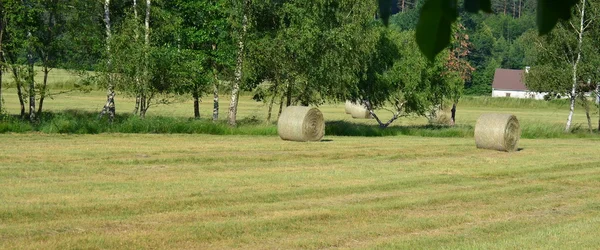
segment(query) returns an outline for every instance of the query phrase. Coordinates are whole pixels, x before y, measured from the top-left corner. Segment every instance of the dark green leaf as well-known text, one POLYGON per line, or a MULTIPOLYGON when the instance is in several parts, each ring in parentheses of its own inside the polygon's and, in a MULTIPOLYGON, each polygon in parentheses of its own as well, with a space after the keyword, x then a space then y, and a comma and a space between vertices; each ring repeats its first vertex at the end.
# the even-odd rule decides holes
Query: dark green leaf
POLYGON ((465 0, 464 3, 464 8, 469 12, 474 13, 478 13, 480 9, 481 10, 485 12, 491 13, 492 12, 491 8, 491 4, 490 0, 465 0))
POLYGON ((493 12, 491 6, 491 0, 480 0, 480 10, 485 11, 483 12, 491 13, 493 12))
POLYGON ((391 11, 393 4, 394 1, 390 0, 378 0, 379 6, 379 13, 381 18, 383 22, 386 26, 388 25, 390 16, 392 11, 391 11))
POLYGON ((538 0, 537 17, 537 24, 540 35, 544 35, 549 33, 555 26, 559 20, 566 20, 570 19, 572 11, 573 6, 577 4, 578 0, 538 0))
POLYGON ((440 0, 428 0, 422 7, 418 25, 417 24, 416 39, 421 51, 429 60, 433 61, 436 55, 448 46, 450 42, 451 32, 451 25, 456 21, 458 14, 457 15, 456 1, 440 0))

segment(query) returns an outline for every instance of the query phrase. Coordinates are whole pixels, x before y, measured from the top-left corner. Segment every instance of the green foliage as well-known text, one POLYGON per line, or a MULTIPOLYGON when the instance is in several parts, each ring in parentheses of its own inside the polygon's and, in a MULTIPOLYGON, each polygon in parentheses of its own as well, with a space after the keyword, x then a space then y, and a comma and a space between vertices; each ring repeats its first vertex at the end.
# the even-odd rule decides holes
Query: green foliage
POLYGON ((492 12, 491 5, 491 1, 489 0, 464 0, 464 9, 469 12, 474 13, 478 13, 480 10, 486 12, 490 13, 492 12))
POLYGON ((446 48, 450 43, 452 24, 458 19, 457 6, 455 1, 439 0, 427 0, 421 9, 421 13, 416 31, 416 40, 422 53, 430 60, 433 61, 436 55, 446 48))
MULTIPOLYGON (((418 26, 417 27, 417 41, 422 52, 429 60, 433 60, 435 56, 450 44, 451 26, 457 19, 457 12, 458 0, 427 0, 422 8, 418 26)), ((549 33, 560 20, 569 20, 571 16, 571 10, 577 2, 577 0, 567 0, 563 1, 557 0, 538 0, 537 13, 537 24, 539 33, 542 35, 549 33)), ((491 4, 491 0, 464 0, 464 8, 470 12, 475 13, 481 10, 488 12, 492 11, 491 4)), ((391 1, 379 1, 379 8, 382 15, 383 21, 387 26, 389 15, 386 14, 391 4, 391 1)))
MULTIPOLYGON (((532 90, 543 92, 549 92, 566 96, 571 96, 573 84, 584 85, 584 83, 593 79, 597 79, 597 70, 598 66, 597 61, 600 56, 600 52, 597 48, 597 40, 593 35, 600 27, 597 23, 596 17, 600 14, 597 3, 590 3, 586 11, 584 18, 582 40, 579 40, 581 13, 576 13, 573 18, 572 23, 567 22, 561 23, 550 33, 544 37, 538 38, 532 37, 523 41, 536 44, 535 49, 535 64, 531 69, 530 73, 526 77, 526 85, 532 90), (573 73, 574 67, 577 67, 577 71, 573 73), (572 82, 575 76, 576 82, 572 82)), ((576 92, 586 91, 578 88, 576 92)))
POLYGON ((538 10, 537 20, 539 33, 543 35, 551 32, 552 30, 560 20, 569 20, 571 17, 571 9, 577 4, 579 0, 562 0, 558 1, 554 0, 538 0, 538 5, 537 12, 538 10))

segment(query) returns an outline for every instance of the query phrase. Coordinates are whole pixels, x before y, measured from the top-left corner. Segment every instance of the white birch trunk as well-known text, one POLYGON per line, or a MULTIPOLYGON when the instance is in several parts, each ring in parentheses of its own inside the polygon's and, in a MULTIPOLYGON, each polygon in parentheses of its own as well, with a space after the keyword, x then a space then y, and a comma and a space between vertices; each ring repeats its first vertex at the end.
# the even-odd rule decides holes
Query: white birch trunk
POLYGON ((231 100, 229 108, 228 121, 229 125, 234 126, 236 125, 236 120, 238 101, 239 92, 239 88, 242 78, 243 57, 244 51, 244 41, 247 30, 247 24, 248 20, 245 11, 246 6, 244 2, 243 10, 244 14, 243 13, 242 30, 240 34, 239 33, 238 52, 236 66, 235 75, 235 79, 233 83, 232 89, 231 100))
POLYGON ((145 27, 145 45, 148 46, 149 46, 150 40, 150 18, 151 4, 151 0, 146 0, 146 8, 145 27))
POLYGON ((104 5, 104 18, 106 33, 106 44, 107 58, 108 56, 107 62, 108 72, 107 101, 101 113, 100 112, 100 117, 101 117, 108 112, 110 121, 114 120, 116 109, 114 101, 115 93, 111 75, 111 64, 112 66, 111 57, 111 51, 110 42, 112 34, 111 32, 110 11, 110 0, 105 0, 104 5))
MULTIPOLYGON (((0 63, 4 62, 4 56, 2 48, 4 46, 2 45, 4 30, 4 17, 0 18, 0 63)), ((3 108, 2 103, 3 105, 2 89, 3 73, 3 69, 4 68, 0 67, 0 112, 2 112, 3 108)), ((3 10, 2 2, 0 2, 0 10, 3 10)))
POLYGON ((585 19, 585 10, 586 0, 582 0, 580 11, 580 24, 578 34, 577 56, 572 66, 573 73, 572 78, 572 87, 570 95, 570 110, 565 130, 567 132, 569 132, 571 127, 573 115, 574 115, 574 111, 576 99, 577 81, 577 68, 578 64, 581 59, 582 46, 584 29, 585 29, 584 23, 585 19))
POLYGON ((140 116, 145 117, 146 112, 150 105, 151 98, 147 98, 145 90, 146 89, 144 85, 148 83, 149 79, 149 62, 150 36, 150 24, 151 4, 151 0, 146 0, 146 7, 145 24, 144 57, 143 83, 141 84, 139 92, 140 98, 140 116))
MULTIPOLYGON (((139 18, 138 15, 137 4, 137 0, 133 0, 133 4, 134 18, 136 25, 134 28, 134 40, 136 44, 137 44, 139 37, 139 31, 137 26, 139 18)), ((136 101, 133 112, 134 115, 137 115, 140 109, 140 103, 141 99, 139 93, 136 93, 136 101)), ((139 92, 140 85, 139 70, 135 70, 137 71, 135 77, 135 86, 136 92, 139 92)))
POLYGON ((31 122, 34 122, 36 118, 35 105, 35 96, 36 96, 35 92, 34 71, 33 46, 31 43, 32 38, 32 35, 30 31, 28 31, 28 38, 29 42, 27 55, 29 71, 28 73, 29 89, 29 117, 31 122))
MULTIPOLYGON (((137 0, 133 0, 133 7, 134 13, 134 17, 137 22, 138 19, 137 4, 137 0)), ((137 33, 136 31, 136 35, 137 37, 137 33)), ((136 30, 137 32, 137 29, 136 30)))
POLYGON ((213 113, 212 118, 215 123, 218 119, 219 113, 219 95, 218 84, 216 83, 214 84, 213 95, 213 113))

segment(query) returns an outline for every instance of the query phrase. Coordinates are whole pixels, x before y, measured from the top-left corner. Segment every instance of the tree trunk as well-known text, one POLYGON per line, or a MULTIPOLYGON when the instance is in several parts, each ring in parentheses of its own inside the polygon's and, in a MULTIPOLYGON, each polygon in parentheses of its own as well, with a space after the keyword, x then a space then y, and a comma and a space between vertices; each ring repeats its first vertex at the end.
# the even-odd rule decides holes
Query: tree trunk
POLYGON ((585 110, 588 124, 588 128, 590 133, 593 133, 593 129, 591 119, 590 113, 590 109, 588 101, 584 94, 585 93, 581 93, 581 97, 582 104, 585 110))
POLYGON ((516 5, 516 0, 513 0, 513 13, 512 17, 515 18, 517 13, 516 12, 516 8, 517 10, 516 5))
MULTIPOLYGON (((139 71, 137 66, 136 65, 135 86, 136 96, 135 100, 136 100, 133 112, 131 112, 135 115, 139 115, 140 105, 140 92, 139 94, 140 88, 140 84, 139 71)), ((138 21, 138 19, 137 0, 133 0, 133 4, 134 18, 136 25, 134 28, 134 42, 137 44, 139 37, 139 31, 137 27, 138 21)))
POLYGON ((44 77, 42 86, 40 90, 40 98, 39 102, 38 109, 37 113, 40 114, 42 113, 44 100, 46 96, 47 87, 47 83, 48 77, 50 70, 47 65, 44 65, 43 69, 44 77))
POLYGON ((518 18, 521 18, 522 8, 522 0, 519 0, 519 5, 518 14, 518 18))
POLYGON ((291 106, 292 92, 292 84, 288 81, 286 93, 286 107, 287 107, 291 106))
MULTIPOLYGON (((140 117, 145 118, 146 111, 147 111, 150 105, 151 98, 147 96, 148 94, 146 86, 148 86, 149 80, 149 60, 150 38, 150 24, 151 4, 151 0, 146 0, 146 9, 144 25, 145 26, 144 49, 144 61, 143 82, 138 84, 138 93, 140 104, 140 117)), ((136 77, 138 80, 140 79, 136 77)))
MULTIPOLYGON (((137 22, 138 19, 137 2, 137 1, 138 0, 133 0, 133 4, 134 18, 137 22)), ((135 31, 135 35, 136 41, 139 35, 137 31, 138 31, 136 27, 135 31)))
MULTIPOLYGON (((3 109, 2 102, 3 104, 2 93, 2 88, 3 74, 1 66, 0 68, 0 114, 2 113, 3 109)), ((0 48, 0 61, 2 57, 1 52, 1 45, 0 48)), ((1 35, 0 38, 1 40, 1 35)))
POLYGON ((401 7, 401 12, 404 12, 405 10, 405 0, 402 0, 401 7))
POLYGON ((148 105, 145 94, 141 94, 140 97, 140 113, 139 113, 141 118, 145 118, 146 110, 148 109, 147 105, 148 105))
POLYGON ((504 0, 504 7, 503 14, 506 15, 507 3, 508 0, 504 0))
POLYGON ((285 95, 282 94, 280 100, 280 102, 278 114, 278 121, 279 119, 279 118, 282 112, 283 108, 283 106, 285 95))
POLYGON ((17 69, 15 65, 11 66, 12 71, 17 87, 17 93, 20 105, 20 116, 23 120, 25 117, 25 107, 23 95, 23 84, 20 77, 19 78, 18 67, 17 69))
POLYGON ((571 101, 570 106, 570 110, 565 130, 565 131, 569 133, 572 122, 574 112, 576 96, 577 84, 577 67, 579 62, 581 58, 581 54, 583 38, 584 29, 585 11, 586 0, 582 0, 580 15, 580 25, 578 33, 578 39, 577 56, 572 66, 573 72, 572 78, 571 101))
POLYGON ((276 98, 277 94, 278 90, 277 92, 278 83, 276 81, 274 88, 273 95, 270 101, 268 109, 267 123, 270 123, 271 121, 272 114, 272 110, 275 98, 276 98))
POLYGON ((600 133, 600 84, 597 83, 596 94, 596 102, 598 106, 598 112, 599 116, 598 121, 598 133, 600 133))
POLYGON ((454 126, 456 122, 455 115, 456 117, 456 111, 457 103, 454 103, 452 108, 451 111, 451 125, 454 126))
POLYGON ((244 52, 244 42, 247 30, 247 24, 248 20, 246 12, 246 2, 245 0, 243 6, 242 12, 243 10, 242 30, 239 35, 238 48, 238 52, 235 73, 235 79, 233 83, 232 89, 231 100, 229 108, 228 121, 229 125, 234 126, 236 125, 236 120, 239 95, 239 87, 243 76, 242 75, 244 52))
POLYGON ((199 104, 200 102, 198 93, 194 93, 193 95, 194 103, 194 117, 195 119, 199 119, 200 117, 200 113, 199 104))
POLYGON ((150 29, 149 27, 150 23, 151 5, 151 0, 146 0, 146 7, 145 26, 145 45, 148 46, 149 46, 150 40, 150 29))
POLYGON ((214 84, 213 95, 213 113, 212 118, 214 122, 218 121, 219 111, 219 94, 218 83, 216 83, 214 84))
MULTIPOLYGON (((0 65, 3 61, 4 63, 3 44, 4 24, 4 20, 5 16, 3 12, 4 7, 2 2, 0 2, 0 14, 2 14, 2 16, 0 19, 0 65)), ((2 85, 3 81, 3 67, 0 67, 0 113, 2 113, 3 109, 2 85)))
MULTIPOLYGON (((27 54, 28 66, 28 80, 27 80, 29 84, 29 116, 30 122, 34 122, 36 118, 35 103, 35 96, 36 98, 35 88, 34 73, 35 75, 34 69, 35 71, 34 66, 33 51, 32 44, 27 45, 29 46, 27 54)), ((31 42, 32 36, 31 32, 28 32, 28 37, 30 44, 31 42)))
POLYGON ((114 86, 112 80, 112 75, 111 77, 112 72, 111 65, 112 67, 111 57, 111 53, 110 42, 112 33, 111 33, 110 10, 109 5, 110 7, 110 0, 104 0, 104 19, 106 31, 106 44, 107 58, 108 56, 107 63, 107 72, 108 76, 107 79, 108 83, 107 84, 107 99, 106 103, 103 108, 102 112, 100 113, 99 118, 108 113, 109 117, 109 121, 113 121, 115 116, 116 110, 114 99, 116 94, 114 90, 114 86))

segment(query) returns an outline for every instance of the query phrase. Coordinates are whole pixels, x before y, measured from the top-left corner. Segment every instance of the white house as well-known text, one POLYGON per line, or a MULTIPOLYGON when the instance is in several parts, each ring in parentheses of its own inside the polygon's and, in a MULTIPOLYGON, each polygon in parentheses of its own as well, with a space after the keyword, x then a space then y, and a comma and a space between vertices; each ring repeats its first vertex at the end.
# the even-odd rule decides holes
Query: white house
POLYGON ((524 83, 524 76, 525 70, 501 69, 496 69, 492 86, 492 97, 500 97, 523 98, 533 98, 539 100, 543 99, 547 93, 543 93, 533 92, 528 90, 524 83))

